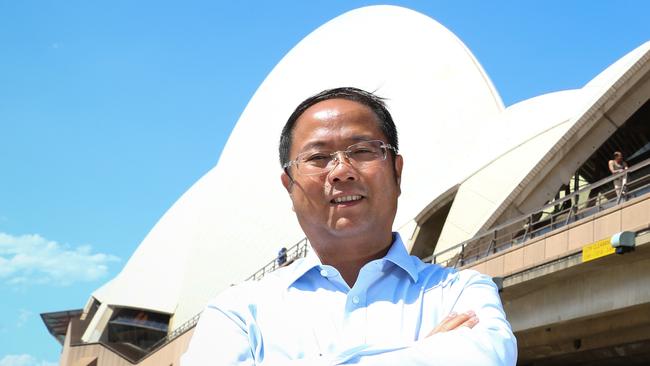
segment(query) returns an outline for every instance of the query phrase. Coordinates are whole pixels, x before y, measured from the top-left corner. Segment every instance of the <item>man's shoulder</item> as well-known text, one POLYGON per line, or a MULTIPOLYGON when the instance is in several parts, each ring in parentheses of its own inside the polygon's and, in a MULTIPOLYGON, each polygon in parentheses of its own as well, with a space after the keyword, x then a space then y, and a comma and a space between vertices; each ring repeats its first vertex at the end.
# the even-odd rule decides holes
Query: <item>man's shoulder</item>
POLYGON ((429 281, 436 281, 441 283, 447 282, 457 274, 458 270, 454 268, 450 267, 445 267, 438 264, 424 262, 419 258, 415 256, 411 256, 411 258, 414 262, 417 268, 418 273, 420 278, 429 281))
POLYGON ((258 292, 258 282, 251 280, 232 285, 222 290, 208 302, 208 307, 213 307, 223 309, 231 309, 239 305, 243 305, 254 302, 258 292))
POLYGON ((419 280, 430 287, 437 287, 439 286, 444 288, 451 287, 457 288, 466 286, 474 282, 481 281, 486 281, 492 283, 491 277, 472 269, 465 269, 461 270, 451 267, 445 267, 438 264, 425 263, 420 261, 419 268, 419 280))
POLYGON ((301 258, 290 265, 276 269, 275 271, 268 273, 260 280, 250 280, 235 284, 223 290, 208 303, 208 306, 223 308, 247 307, 258 304, 262 301, 267 301, 282 294, 287 288, 297 271, 301 270, 299 266, 303 259, 301 258))

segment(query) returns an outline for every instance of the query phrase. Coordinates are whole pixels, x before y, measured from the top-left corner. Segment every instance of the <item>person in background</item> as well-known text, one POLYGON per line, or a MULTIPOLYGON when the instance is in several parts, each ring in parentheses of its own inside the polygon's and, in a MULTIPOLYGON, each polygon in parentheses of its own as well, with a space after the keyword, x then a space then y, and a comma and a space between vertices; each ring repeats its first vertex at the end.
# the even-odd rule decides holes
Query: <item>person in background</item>
MULTIPOLYGON (((621 173, 628 169, 628 165, 623 159, 623 154, 619 151, 614 152, 613 159, 608 161, 608 166, 610 171, 613 175, 621 173)), ((614 180, 614 187, 618 198, 621 194, 625 192, 625 186, 627 182, 627 177, 622 176, 614 180)))
POLYGON ((276 261, 278 267, 282 267, 282 266, 286 265, 287 261, 287 251, 286 247, 282 247, 278 253, 276 261))

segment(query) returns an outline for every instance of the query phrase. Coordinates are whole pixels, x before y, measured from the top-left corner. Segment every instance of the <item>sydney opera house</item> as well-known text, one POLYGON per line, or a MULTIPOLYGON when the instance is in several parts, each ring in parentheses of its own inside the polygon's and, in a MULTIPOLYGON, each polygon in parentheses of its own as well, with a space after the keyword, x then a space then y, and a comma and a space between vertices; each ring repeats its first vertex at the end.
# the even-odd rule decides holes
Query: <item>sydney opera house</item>
POLYGON ((384 96, 398 127, 405 164, 395 230, 400 232, 411 254, 440 265, 475 269, 494 277, 518 342, 520 365, 650 365, 650 244, 650 161, 650 41, 630 51, 579 89, 548 93, 505 107, 489 77, 464 43, 435 20, 411 10, 390 6, 374 6, 354 10, 329 21, 303 39, 277 64, 252 97, 232 132, 217 165, 182 195, 149 232, 120 273, 95 291, 82 308, 42 314, 46 327, 62 343, 61 366, 112 365, 178 365, 205 303, 224 288, 246 280, 255 281, 276 268, 275 256, 280 247, 287 247, 289 259, 305 255, 310 247, 299 227, 279 177, 277 142, 284 122, 298 102, 322 89, 352 85, 384 96), (615 151, 622 151, 630 169, 613 176, 606 166, 615 151), (264 153, 251 155, 251 144, 264 153), (623 182, 623 188, 614 189, 614 181, 623 182))

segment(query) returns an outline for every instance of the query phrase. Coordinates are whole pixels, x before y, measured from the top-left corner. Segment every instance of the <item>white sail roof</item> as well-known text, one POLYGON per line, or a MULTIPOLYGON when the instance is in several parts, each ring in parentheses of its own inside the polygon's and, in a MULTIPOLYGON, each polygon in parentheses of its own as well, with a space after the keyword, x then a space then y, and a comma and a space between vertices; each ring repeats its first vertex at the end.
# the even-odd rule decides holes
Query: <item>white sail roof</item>
POLYGON ((300 101, 324 89, 342 86, 352 86, 375 92, 386 99, 400 134, 400 151, 405 160, 400 201, 395 225, 408 241, 415 228, 415 218, 436 198, 461 182, 439 242, 438 251, 470 237, 510 203, 520 187, 572 131, 582 116, 649 52, 647 43, 609 68, 582 89, 549 94, 516 104, 506 109, 484 70, 464 44, 448 30, 431 18, 410 10, 393 6, 372 6, 351 11, 328 22, 307 36, 284 57, 262 83, 243 112, 230 136, 217 165, 198 181, 167 211, 142 242, 121 272, 92 295, 104 305, 146 309, 173 314, 172 330, 200 311, 208 300, 223 288, 246 278, 274 257, 280 247, 288 247, 305 237, 297 223, 288 197, 281 184, 277 148, 280 132, 287 118, 300 101))
POLYGON ((431 18, 410 10, 393 6, 372 6, 348 12, 322 26, 306 37, 281 60, 258 89, 239 119, 223 151, 218 164, 203 177, 168 210, 139 246, 120 274, 92 295, 104 304, 148 309, 174 314, 174 324, 178 325, 202 309, 207 300, 229 284, 240 281, 273 258, 279 248, 293 244, 304 236, 297 224, 287 196, 280 183, 280 169, 276 152, 281 128, 295 106, 303 99, 324 89, 341 86, 353 86, 372 91, 385 98, 398 127, 405 164, 396 227, 407 225, 432 199, 488 162, 492 157, 480 152, 502 139, 499 126, 484 127, 485 119, 504 110, 502 101, 483 69, 465 45, 449 31, 431 18))

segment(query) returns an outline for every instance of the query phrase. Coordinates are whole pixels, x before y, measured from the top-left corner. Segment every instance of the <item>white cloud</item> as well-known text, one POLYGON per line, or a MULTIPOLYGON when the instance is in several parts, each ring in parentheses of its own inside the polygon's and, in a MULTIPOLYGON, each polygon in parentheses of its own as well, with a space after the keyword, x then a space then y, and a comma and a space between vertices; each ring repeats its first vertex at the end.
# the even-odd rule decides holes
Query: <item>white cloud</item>
POLYGON ((15 236, 0 232, 0 280, 10 285, 43 284, 52 284, 64 286, 77 282, 87 282, 94 281, 103 277, 108 273, 108 265, 112 262, 118 262, 119 258, 110 254, 94 253, 89 245, 84 245, 73 248, 44 238, 37 234, 15 236))
POLYGON ((39 360, 32 356, 27 354, 22 354, 18 355, 7 355, 0 359, 0 366, 56 366, 59 364, 55 362, 50 362, 42 360, 39 360))
POLYGON ((16 326, 19 328, 26 324, 29 319, 34 314, 30 311, 25 309, 19 309, 19 314, 18 314, 16 326))

